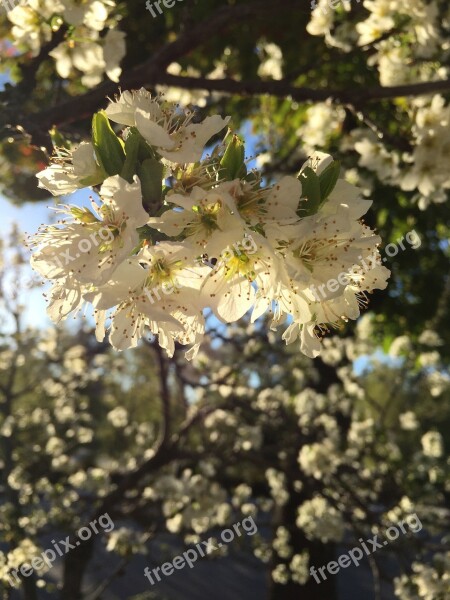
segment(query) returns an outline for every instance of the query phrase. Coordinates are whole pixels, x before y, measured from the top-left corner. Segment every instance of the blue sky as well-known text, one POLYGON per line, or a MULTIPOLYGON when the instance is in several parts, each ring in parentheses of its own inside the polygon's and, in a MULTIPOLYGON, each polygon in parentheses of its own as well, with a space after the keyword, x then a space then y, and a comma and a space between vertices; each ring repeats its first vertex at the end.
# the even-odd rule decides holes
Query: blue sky
POLYGON ((39 225, 47 221, 49 217, 49 210, 46 203, 39 202, 27 203, 19 207, 12 204, 4 196, 0 195, 0 213, 2 217, 0 221, 0 232, 2 236, 10 230, 13 223, 17 223, 22 231, 29 233, 35 232, 39 225))
MULTIPOLYGON (((4 196, 0 195, 0 213, 2 217, 0 221, 0 235, 3 239, 11 229, 13 223, 18 224, 20 230, 23 232, 31 233, 36 231, 39 225, 48 219, 48 210, 44 203, 27 203, 21 207, 17 207, 11 204, 4 196)), ((42 290, 32 290, 27 292, 24 301, 26 306, 25 317, 26 324, 40 325, 45 326, 49 324, 46 314, 46 304, 42 294, 42 290)), ((33 273, 30 267, 24 278, 31 277, 33 273)))
MULTIPOLYGON (((0 193, 0 237, 3 238, 10 232, 13 224, 17 224, 21 232, 29 234, 35 233, 41 224, 51 222, 55 216, 50 207, 54 206, 52 198, 47 202, 31 202, 18 206, 14 205, 2 195, 0 193)), ((24 301, 26 306, 25 319, 27 324, 43 326, 49 326, 51 322, 46 315, 46 303, 42 293, 50 287, 47 285, 42 288, 25 292, 24 301)), ((85 192, 79 192, 70 197, 71 204, 76 199, 78 203, 89 195, 85 192)), ((24 275, 23 282, 35 275, 30 267, 24 275)))

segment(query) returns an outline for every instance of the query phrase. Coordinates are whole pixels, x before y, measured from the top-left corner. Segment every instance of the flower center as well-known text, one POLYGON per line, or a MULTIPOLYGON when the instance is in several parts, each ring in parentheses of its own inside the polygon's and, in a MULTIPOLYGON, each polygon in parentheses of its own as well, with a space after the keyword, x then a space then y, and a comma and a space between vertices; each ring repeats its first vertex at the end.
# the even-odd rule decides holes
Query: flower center
POLYGON ((217 218, 218 214, 222 207, 222 202, 219 200, 213 203, 208 203, 204 202, 192 207, 192 211, 196 214, 197 220, 186 227, 183 233, 187 236, 191 236, 204 231, 209 234, 218 229, 217 218))
POLYGON ((164 257, 162 257, 155 260, 153 263, 149 264, 149 269, 147 278, 143 287, 152 286, 157 286, 163 284, 171 284, 175 285, 175 275, 174 271, 178 270, 181 266, 181 261, 168 262, 164 257))
POLYGON ((254 260, 252 255, 251 257, 244 252, 233 250, 233 255, 231 258, 227 258, 224 266, 225 274, 225 279, 228 280, 232 279, 236 275, 241 275, 245 277, 250 281, 252 281, 256 278, 256 274, 254 270, 254 260))
POLYGON ((329 265, 338 260, 338 253, 335 251, 345 242, 337 240, 337 237, 326 239, 309 239, 302 243, 292 250, 292 254, 295 258, 299 259, 308 270, 312 272, 315 266, 321 263, 329 265))

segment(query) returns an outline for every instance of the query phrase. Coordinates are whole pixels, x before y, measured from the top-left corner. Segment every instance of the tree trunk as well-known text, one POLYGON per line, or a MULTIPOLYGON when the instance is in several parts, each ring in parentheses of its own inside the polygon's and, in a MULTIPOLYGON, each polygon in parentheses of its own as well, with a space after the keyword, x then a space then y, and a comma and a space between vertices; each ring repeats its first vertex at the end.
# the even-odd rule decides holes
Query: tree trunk
MULTIPOLYGON (((290 532, 290 545, 293 549, 293 554, 300 554, 306 550, 309 552, 309 566, 320 567, 326 565, 329 561, 334 560, 335 552, 335 543, 323 544, 317 541, 313 542, 305 538, 303 532, 296 526, 297 508, 306 498, 304 492, 298 493, 290 489, 290 499, 283 508, 281 518, 277 519, 276 527, 283 526, 290 532)), ((336 577, 327 573, 327 580, 321 582, 320 584, 312 577, 303 585, 290 581, 285 585, 279 584, 272 581, 270 587, 269 600, 336 600, 336 577)), ((291 562, 280 559, 276 562, 291 562)))
POLYGON ((36 580, 33 574, 31 577, 21 577, 23 593, 24 600, 38 600, 36 584, 36 580))
POLYGON ((63 585, 60 596, 61 600, 82 600, 82 587, 83 577, 87 566, 92 556, 95 542, 94 537, 90 539, 82 542, 80 546, 70 550, 66 556, 64 562, 64 576, 63 585))
MULTIPOLYGON (((306 500, 312 498, 314 494, 321 491, 321 482, 311 484, 307 481, 303 481, 304 486, 299 493, 289 484, 294 480, 303 478, 299 472, 297 460, 299 447, 290 455, 290 461, 285 472, 288 483, 289 500, 275 518, 276 526, 284 526, 290 534, 290 545, 293 549, 293 555, 300 554, 306 550, 309 554, 309 569, 312 565, 317 569, 335 559, 336 544, 332 543, 324 544, 318 541, 309 541, 296 524, 298 507, 306 500)), ((304 585, 289 581, 285 586, 271 581, 269 600, 337 600, 337 582, 336 577, 326 572, 327 579, 323 581, 319 574, 320 584, 312 575, 304 585)), ((318 381, 311 385, 318 393, 327 394, 330 385, 340 382, 335 369, 317 358, 315 365, 319 375, 318 381)), ((345 418, 341 419, 337 416, 339 425, 344 431, 348 428, 349 424, 345 418)), ((285 561, 278 559, 278 563, 286 562, 287 566, 291 559, 285 561)))

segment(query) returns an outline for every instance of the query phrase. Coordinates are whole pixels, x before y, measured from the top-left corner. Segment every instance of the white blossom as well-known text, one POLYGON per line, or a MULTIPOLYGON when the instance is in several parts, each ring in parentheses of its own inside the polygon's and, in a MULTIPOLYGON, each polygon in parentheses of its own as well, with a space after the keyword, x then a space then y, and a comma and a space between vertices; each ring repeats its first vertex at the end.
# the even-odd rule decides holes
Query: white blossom
POLYGON ((161 156, 174 163, 193 163, 201 159, 205 145, 212 136, 222 130, 229 121, 229 117, 223 119, 217 115, 212 117, 208 117, 202 122, 198 124, 191 123, 194 113, 187 112, 177 112, 175 103, 163 102, 157 98, 152 98, 150 93, 143 88, 133 93, 126 90, 117 100, 110 103, 106 110, 106 114, 114 122, 130 126, 135 126, 151 146, 155 147, 161 156))

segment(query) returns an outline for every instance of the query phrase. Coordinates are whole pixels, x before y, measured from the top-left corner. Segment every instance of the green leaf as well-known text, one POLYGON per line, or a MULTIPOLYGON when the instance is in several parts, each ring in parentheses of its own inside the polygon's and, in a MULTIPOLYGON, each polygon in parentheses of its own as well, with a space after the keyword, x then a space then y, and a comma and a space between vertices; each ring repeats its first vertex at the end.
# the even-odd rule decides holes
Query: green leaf
POLYGON ((151 245, 154 245, 156 242, 170 240, 169 236, 147 225, 145 225, 136 229, 139 235, 140 244, 136 247, 139 249, 142 245, 142 241, 150 242, 151 245))
POLYGON ((121 177, 130 183, 133 181, 133 176, 137 174, 138 164, 138 157, 141 140, 140 134, 131 131, 125 142, 125 154, 126 156, 124 165, 120 173, 121 177))
POLYGON ((327 198, 333 190, 336 184, 339 177, 340 171, 340 161, 334 161, 330 164, 329 164, 319 176, 320 187, 321 203, 323 203, 327 198))
POLYGON ((383 352, 387 354, 393 341, 396 337, 391 334, 388 334, 383 337, 382 344, 382 346, 383 352))
POLYGON ((384 227, 387 221, 389 215, 389 211, 385 208, 384 208, 379 211, 378 216, 377 223, 379 227, 384 227))
POLYGON ((139 138, 139 149, 138 158, 139 162, 142 162, 149 158, 157 158, 157 155, 150 145, 146 141, 138 131, 136 128, 131 128, 131 132, 139 138))
POLYGON ((137 173, 141 183, 142 194, 144 207, 154 216, 156 210, 160 207, 162 199, 162 192, 164 167, 162 163, 155 159, 149 158, 140 165, 138 166, 137 173))
POLYGON ((238 136, 234 134, 229 143, 220 162, 221 172, 221 177, 223 177, 227 180, 231 180, 244 177, 247 173, 245 162, 245 148, 244 143, 238 136))
POLYGON ((118 138, 114 132, 104 111, 101 111, 93 115, 92 126, 92 138, 97 158, 100 164, 109 176, 116 175, 122 171, 125 161, 124 142, 118 138))
POLYGON ((152 234, 154 233, 154 229, 147 225, 145 225, 138 228, 137 229, 137 233, 138 231, 140 241, 144 241, 144 240, 153 242, 152 234))
POLYGON ((80 179, 79 182, 80 185, 89 187, 92 186, 96 186, 101 184, 108 178, 108 174, 104 171, 102 167, 97 165, 95 173, 86 177, 80 179))
POLYGON ((307 203, 302 203, 301 206, 302 216, 306 216, 314 214, 318 211, 321 203, 321 194, 320 181, 318 175, 309 167, 305 167, 300 173, 298 177, 302 185, 302 198, 307 198, 307 203))
POLYGON ((52 144, 54 149, 61 148, 65 148, 70 151, 71 147, 71 141, 66 138, 58 131, 56 127, 52 127, 49 132, 51 138, 52 144))

